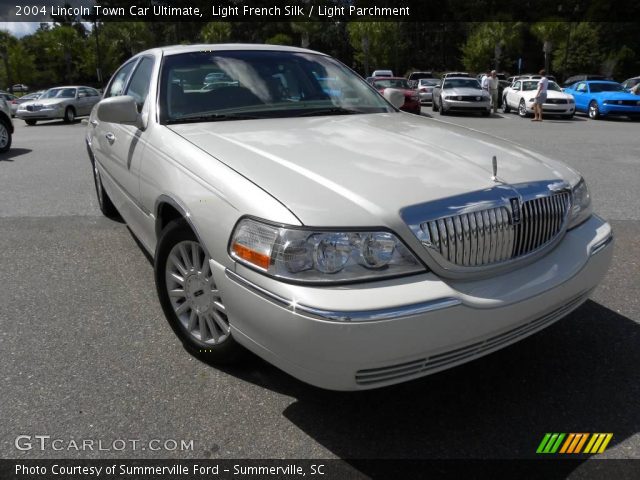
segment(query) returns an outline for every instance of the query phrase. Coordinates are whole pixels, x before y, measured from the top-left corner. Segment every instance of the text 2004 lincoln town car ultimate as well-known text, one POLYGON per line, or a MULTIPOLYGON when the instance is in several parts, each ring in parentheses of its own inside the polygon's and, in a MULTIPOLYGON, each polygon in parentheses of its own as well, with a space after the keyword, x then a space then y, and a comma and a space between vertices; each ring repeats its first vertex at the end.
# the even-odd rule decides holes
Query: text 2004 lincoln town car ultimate
POLYGON ((304 382, 331 389, 350 390, 373 388, 413 379, 472 360, 523 338, 555 322, 582 304, 604 276, 613 255, 611 226, 592 213, 588 188, 580 175, 563 164, 488 136, 396 110, 404 96, 388 89, 384 97, 342 64, 321 53, 289 47, 245 45, 200 45, 159 48, 140 53, 122 66, 114 75, 88 122, 86 138, 101 209, 108 215, 118 211, 155 260, 157 293, 170 325, 191 352, 222 363, 237 358, 245 347, 304 382))

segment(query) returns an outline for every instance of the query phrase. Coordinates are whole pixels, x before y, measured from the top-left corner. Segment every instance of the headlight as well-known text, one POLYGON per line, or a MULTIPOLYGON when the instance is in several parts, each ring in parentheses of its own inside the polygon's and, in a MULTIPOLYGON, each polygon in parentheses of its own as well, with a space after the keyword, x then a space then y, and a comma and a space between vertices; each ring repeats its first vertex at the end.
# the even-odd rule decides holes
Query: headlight
POLYGON ((588 188, 583 178, 580 179, 580 180, 572 190, 572 202, 568 225, 568 229, 574 228, 582 223, 590 217, 592 213, 592 208, 590 196, 588 188))
POLYGON ((319 282, 326 283, 377 279, 425 271, 425 268, 398 238, 394 234, 384 231, 328 231, 276 226, 245 217, 237 225, 230 240, 229 251, 230 255, 239 262, 257 269, 273 277, 302 282, 319 282))

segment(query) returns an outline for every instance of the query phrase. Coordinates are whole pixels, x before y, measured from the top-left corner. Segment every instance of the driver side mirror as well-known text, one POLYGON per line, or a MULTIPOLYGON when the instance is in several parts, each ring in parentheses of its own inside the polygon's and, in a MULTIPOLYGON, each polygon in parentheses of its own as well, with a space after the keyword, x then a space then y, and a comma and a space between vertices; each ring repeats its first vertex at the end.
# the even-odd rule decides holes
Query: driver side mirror
POLYGON ((99 120, 105 122, 115 123, 129 125, 133 125, 142 129, 142 120, 137 108, 136 102, 134 98, 125 94, 124 96, 117 96, 104 99, 98 103, 96 113, 99 120))

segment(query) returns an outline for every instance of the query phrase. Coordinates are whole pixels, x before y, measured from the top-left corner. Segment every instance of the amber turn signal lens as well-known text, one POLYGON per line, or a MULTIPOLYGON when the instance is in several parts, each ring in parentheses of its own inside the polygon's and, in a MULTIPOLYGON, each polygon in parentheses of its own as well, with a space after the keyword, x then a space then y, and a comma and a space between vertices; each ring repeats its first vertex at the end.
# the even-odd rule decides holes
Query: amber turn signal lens
POLYGON ((232 249, 236 256, 248 262, 265 270, 267 270, 269 266, 270 262, 269 256, 262 254, 251 249, 245 246, 238 243, 234 243, 232 249))

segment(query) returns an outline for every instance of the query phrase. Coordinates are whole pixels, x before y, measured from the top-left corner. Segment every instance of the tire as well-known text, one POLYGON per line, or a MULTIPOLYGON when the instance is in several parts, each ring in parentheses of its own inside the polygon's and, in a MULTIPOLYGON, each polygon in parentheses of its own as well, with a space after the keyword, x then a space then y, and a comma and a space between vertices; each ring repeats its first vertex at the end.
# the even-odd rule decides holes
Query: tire
POLYGON ((435 98, 432 101, 432 111, 436 112, 438 111, 437 104, 435 98))
POLYGON ((593 100, 589 103, 588 110, 588 115, 590 119, 595 120, 599 119, 601 117, 598 106, 597 101, 593 100))
POLYGON ((232 363, 240 359, 246 351, 233 339, 223 302, 212 276, 209 265, 209 257, 188 224, 181 218, 170 222, 161 233, 156 252, 154 268, 157 293, 168 323, 190 353, 207 361, 220 364, 232 363))
POLYGON ((445 109, 443 107, 441 103, 438 108, 438 110, 441 116, 443 116, 447 115, 447 113, 445 109))
POLYGON ((506 100, 506 96, 505 98, 504 96, 502 104, 503 113, 508 114, 506 113, 510 113, 510 109, 511 110, 506 100))
POLYGON ((113 218, 117 216, 118 212, 104 188, 101 181, 101 177, 96 163, 92 157, 91 165, 92 165, 94 181, 99 207, 101 211, 105 216, 109 218, 113 218))
POLYGON ((32 126, 36 125, 37 121, 38 120, 25 120, 25 122, 28 126, 32 126))
POLYGON ((65 111, 64 118, 63 118, 65 123, 72 123, 75 119, 76 113, 73 107, 67 107, 65 111))
POLYGON ((12 142, 12 135, 9 127, 4 121, 0 121, 0 153, 6 152, 10 149, 12 142))
POLYGON ((518 108, 518 113, 520 117, 525 118, 529 116, 529 115, 526 110, 526 104, 524 100, 525 99, 521 99, 518 108))

